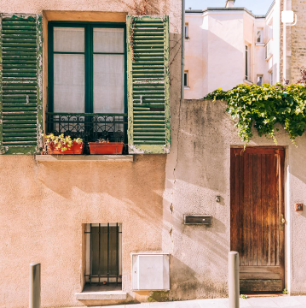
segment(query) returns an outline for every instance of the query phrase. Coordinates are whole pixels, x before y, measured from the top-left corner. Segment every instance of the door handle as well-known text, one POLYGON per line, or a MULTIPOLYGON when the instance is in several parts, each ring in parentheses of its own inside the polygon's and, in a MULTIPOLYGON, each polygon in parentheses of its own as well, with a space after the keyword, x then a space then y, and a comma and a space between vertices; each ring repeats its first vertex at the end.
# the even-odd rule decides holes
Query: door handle
POLYGON ((283 214, 281 214, 280 221, 280 230, 284 230, 284 226, 286 223, 286 221, 283 214))

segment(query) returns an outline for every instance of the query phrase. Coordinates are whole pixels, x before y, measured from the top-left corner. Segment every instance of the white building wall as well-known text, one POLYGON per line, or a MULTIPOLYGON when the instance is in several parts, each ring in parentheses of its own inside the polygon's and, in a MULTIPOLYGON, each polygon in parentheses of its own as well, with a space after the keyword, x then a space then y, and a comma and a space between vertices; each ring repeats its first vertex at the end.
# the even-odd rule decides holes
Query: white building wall
POLYGON ((188 39, 185 39, 185 70, 188 74, 188 85, 189 86, 185 87, 184 96, 186 98, 203 98, 207 90, 207 54, 207 50, 205 47, 207 43, 207 24, 203 26, 203 13, 189 15, 186 14, 185 20, 188 27, 188 39))
POLYGON ((206 48, 208 49, 208 77, 207 75, 208 83, 208 93, 213 91, 221 87, 225 90, 228 90, 234 87, 235 85, 243 82, 244 66, 243 55, 244 55, 243 32, 243 11, 226 13, 216 11, 218 12, 209 12, 204 15, 204 20, 208 18, 208 40, 206 48))
POLYGON ((268 12, 266 16, 256 17, 246 10, 236 9, 238 10, 228 9, 217 10, 209 9, 202 12, 192 13, 186 13, 185 20, 188 24, 189 32, 189 39, 185 41, 185 70, 188 71, 188 88, 185 88, 185 98, 189 99, 193 98, 198 99, 219 88, 228 90, 239 84, 246 83, 257 83, 257 75, 263 76, 263 83, 271 83, 271 73, 273 73, 273 84, 281 81, 279 77, 280 73, 280 0, 276 0, 273 6, 268 12), (249 47, 249 76, 248 81, 245 81, 245 47, 246 43, 249 47), (265 45, 271 40, 272 46, 273 56, 266 59, 265 45), (263 40, 261 44, 256 42, 256 33, 259 28, 263 30, 263 40))

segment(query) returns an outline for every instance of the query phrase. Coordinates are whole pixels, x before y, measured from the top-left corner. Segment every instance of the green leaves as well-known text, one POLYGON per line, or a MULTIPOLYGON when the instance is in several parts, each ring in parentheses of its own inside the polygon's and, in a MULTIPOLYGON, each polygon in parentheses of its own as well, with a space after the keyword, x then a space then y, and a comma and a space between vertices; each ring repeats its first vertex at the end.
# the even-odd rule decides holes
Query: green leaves
POLYGON ((290 138, 294 142, 295 138, 302 135, 305 131, 306 127, 306 86, 303 84, 298 84, 287 86, 277 84, 273 86, 266 84, 262 86, 252 85, 246 85, 242 84, 237 86, 231 90, 227 91, 220 89, 208 94, 204 99, 227 101, 228 106, 227 111, 233 119, 238 119, 235 125, 237 126, 239 135, 243 142, 248 143, 252 136, 252 126, 254 125, 258 132, 259 136, 264 135, 273 139, 275 143, 277 142, 275 136, 275 124, 280 123, 287 131, 290 138))

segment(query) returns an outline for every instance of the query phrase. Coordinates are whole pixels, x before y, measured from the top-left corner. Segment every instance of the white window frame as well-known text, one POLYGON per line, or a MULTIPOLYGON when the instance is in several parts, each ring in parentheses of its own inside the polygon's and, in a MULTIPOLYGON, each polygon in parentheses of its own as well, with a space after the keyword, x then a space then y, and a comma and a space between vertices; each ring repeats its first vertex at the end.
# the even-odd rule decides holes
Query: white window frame
POLYGON ((273 77, 274 79, 273 74, 273 70, 271 70, 270 73, 270 85, 273 85, 274 83, 273 77))
POLYGON ((250 57, 251 59, 250 54, 251 50, 250 45, 246 44, 245 45, 245 79, 246 81, 250 81, 250 74, 251 76, 250 67, 250 57))

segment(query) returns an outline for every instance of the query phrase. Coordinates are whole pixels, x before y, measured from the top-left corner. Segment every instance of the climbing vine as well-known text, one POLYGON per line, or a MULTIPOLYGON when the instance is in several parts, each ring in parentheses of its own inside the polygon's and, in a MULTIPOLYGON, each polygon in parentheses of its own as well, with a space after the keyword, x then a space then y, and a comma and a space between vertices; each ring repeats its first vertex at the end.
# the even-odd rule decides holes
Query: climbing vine
POLYGON ((238 133, 244 143, 248 143, 252 136, 252 126, 254 125, 258 132, 259 136, 271 137, 277 144, 275 133, 278 129, 274 127, 279 122, 288 133, 291 140, 295 143, 296 137, 301 136, 305 132, 306 126, 306 85, 301 83, 287 86, 279 84, 273 85, 264 84, 263 86, 253 85, 239 85, 228 91, 224 91, 219 89, 207 95, 204 99, 223 100, 227 102, 227 111, 236 122, 236 126, 238 129, 238 133))

